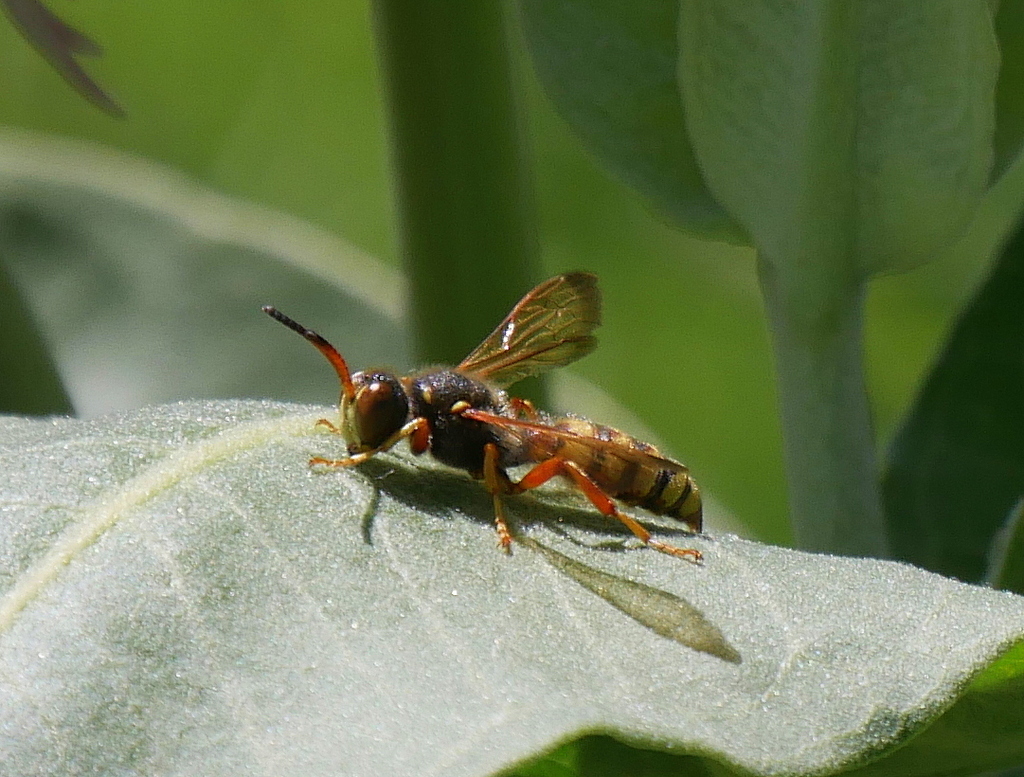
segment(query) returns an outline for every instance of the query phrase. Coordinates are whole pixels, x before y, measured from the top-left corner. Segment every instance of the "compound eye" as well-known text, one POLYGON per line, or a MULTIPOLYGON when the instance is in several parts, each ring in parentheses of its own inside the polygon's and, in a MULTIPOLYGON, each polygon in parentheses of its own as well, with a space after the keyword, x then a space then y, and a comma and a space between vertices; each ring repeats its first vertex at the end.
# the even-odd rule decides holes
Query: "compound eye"
POLYGON ((385 376, 368 376, 364 386, 358 390, 355 399, 355 417, 357 430, 362 444, 368 448, 377 448, 404 425, 408 414, 408 405, 405 393, 395 379, 389 379, 385 376))

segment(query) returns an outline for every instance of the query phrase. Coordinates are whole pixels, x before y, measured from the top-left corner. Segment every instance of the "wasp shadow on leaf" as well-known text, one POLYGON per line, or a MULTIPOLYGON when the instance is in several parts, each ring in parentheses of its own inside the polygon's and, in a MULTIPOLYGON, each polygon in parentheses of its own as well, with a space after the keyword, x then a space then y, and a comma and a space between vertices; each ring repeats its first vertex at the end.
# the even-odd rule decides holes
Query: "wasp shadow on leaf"
MULTIPOLYGON (((648 551, 628 529, 585 504, 572 504, 572 492, 553 491, 549 493, 519 495, 507 498, 514 524, 515 545, 538 553, 552 566, 626 615, 661 636, 731 663, 740 663, 742 659, 717 628, 686 600, 674 594, 595 569, 549 548, 522 531, 530 527, 543 527, 578 547, 606 552, 648 551)), ((384 495, 417 511, 448 517, 455 513, 488 527, 493 526, 493 505, 491 497, 480 483, 460 472, 407 461, 400 454, 378 456, 360 465, 358 471, 374 489, 363 516, 362 533, 367 544, 372 545, 372 526, 384 495)), ((650 521, 649 528, 658 533, 674 536, 694 536, 690 532, 650 521)))
POLYGON ((382 497, 386 496, 416 511, 439 516, 449 516, 456 511, 482 524, 489 525, 493 523, 493 507, 489 494, 477 483, 458 471, 413 464, 396 455, 381 454, 353 469, 373 488, 373 496, 368 502, 361 521, 363 539, 372 546, 373 524, 379 510, 382 497))
MULTIPOLYGON (((365 541, 372 546, 372 524, 379 508, 381 496, 385 495, 412 509, 438 516, 451 517, 453 513, 486 526, 494 526, 493 500, 481 482, 470 478, 464 472, 436 466, 422 465, 399 454, 379 455, 356 468, 375 491, 363 515, 362 532, 365 541)), ((615 519, 603 515, 571 489, 547 488, 524 494, 502 497, 517 534, 532 527, 543 527, 578 547, 616 553, 648 550, 628 529, 615 519)), ((638 517, 638 511, 630 511, 631 515, 658 537, 686 538, 696 536, 685 528, 667 525, 665 520, 650 520, 650 516, 638 517)))
POLYGON ((742 663, 742 656, 728 641, 720 629, 689 601, 673 593, 639 582, 605 572, 570 558, 529 537, 519 537, 520 543, 543 557, 551 566, 629 617, 663 638, 669 639, 699 652, 703 652, 734 664, 742 663))

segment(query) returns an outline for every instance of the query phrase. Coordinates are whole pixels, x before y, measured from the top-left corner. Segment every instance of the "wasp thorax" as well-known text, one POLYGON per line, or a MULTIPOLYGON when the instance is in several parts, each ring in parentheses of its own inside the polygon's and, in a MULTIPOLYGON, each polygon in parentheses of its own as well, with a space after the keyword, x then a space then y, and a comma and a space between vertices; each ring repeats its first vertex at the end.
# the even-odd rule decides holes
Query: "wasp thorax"
POLYGON ((359 373, 352 375, 355 392, 354 398, 346 409, 345 424, 350 451, 371 450, 381 446, 407 422, 409 413, 408 398, 399 380, 393 375, 381 372, 359 373))

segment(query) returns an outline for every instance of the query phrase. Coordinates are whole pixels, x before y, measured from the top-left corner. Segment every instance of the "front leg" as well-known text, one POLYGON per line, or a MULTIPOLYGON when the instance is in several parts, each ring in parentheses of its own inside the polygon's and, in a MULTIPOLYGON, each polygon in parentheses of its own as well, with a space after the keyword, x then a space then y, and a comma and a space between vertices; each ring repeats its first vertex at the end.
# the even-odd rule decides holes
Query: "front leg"
POLYGON ((315 425, 316 427, 322 426, 328 429, 329 432, 336 434, 342 434, 341 429, 333 423, 327 419, 322 418, 317 421, 315 425))
POLYGON ((506 553, 510 553, 512 538, 504 513, 501 496, 510 492, 514 488, 513 484, 504 470, 500 465, 500 451, 495 443, 487 443, 484 448, 484 465, 483 478, 488 491, 492 496, 494 511, 494 520, 500 546, 506 553))
POLYGON ((381 445, 371 450, 359 452, 344 459, 328 459, 320 457, 314 457, 309 460, 310 466, 319 465, 331 467, 347 467, 361 464, 379 453, 387 451, 403 439, 410 438, 410 446, 413 452, 417 454, 423 453, 429 447, 430 433, 429 421, 422 417, 417 417, 408 422, 391 436, 381 445))

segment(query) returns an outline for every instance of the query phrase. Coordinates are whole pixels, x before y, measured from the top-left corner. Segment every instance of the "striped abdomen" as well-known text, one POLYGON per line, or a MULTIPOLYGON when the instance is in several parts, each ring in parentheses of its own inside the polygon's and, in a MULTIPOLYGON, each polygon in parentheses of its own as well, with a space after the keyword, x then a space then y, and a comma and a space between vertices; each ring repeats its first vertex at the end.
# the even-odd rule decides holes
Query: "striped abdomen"
POLYGON ((654 446, 636 439, 618 430, 581 419, 568 418, 555 421, 549 425, 533 427, 525 436, 528 447, 528 458, 537 461, 556 456, 575 463, 610 496, 628 505, 639 506, 655 514, 669 516, 683 521, 692 531, 699 532, 702 527, 702 508, 699 490, 685 466, 663 456, 654 446))

